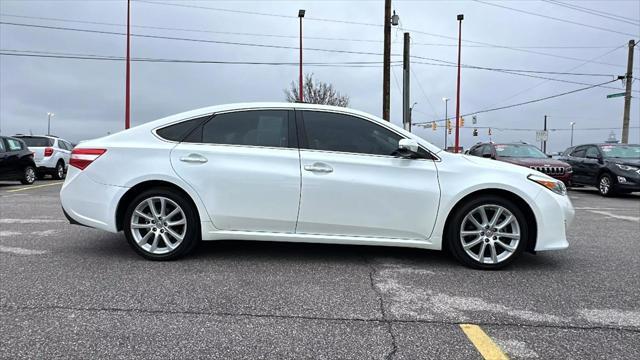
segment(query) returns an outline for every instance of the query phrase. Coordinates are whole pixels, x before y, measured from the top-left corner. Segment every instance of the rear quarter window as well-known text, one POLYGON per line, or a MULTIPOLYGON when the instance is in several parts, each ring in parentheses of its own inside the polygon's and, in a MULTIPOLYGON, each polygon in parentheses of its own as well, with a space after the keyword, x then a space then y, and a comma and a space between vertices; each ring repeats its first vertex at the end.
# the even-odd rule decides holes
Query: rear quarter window
POLYGON ((160 137, 166 140, 180 142, 184 140, 194 129, 202 124, 206 120, 211 116, 206 116, 200 118, 184 121, 161 128, 156 130, 156 134, 160 137))
POLYGON ((53 146, 54 141, 52 139, 44 137, 28 136, 23 136, 18 138, 23 141, 24 141, 27 146, 30 147, 46 147, 53 146))

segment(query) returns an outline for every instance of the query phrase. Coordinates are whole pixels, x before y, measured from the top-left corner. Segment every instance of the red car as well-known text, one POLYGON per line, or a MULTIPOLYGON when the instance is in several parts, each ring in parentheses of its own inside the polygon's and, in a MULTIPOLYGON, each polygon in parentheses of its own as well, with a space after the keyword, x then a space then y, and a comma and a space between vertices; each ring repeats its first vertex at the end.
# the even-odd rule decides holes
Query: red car
POLYGON ((505 143, 501 144, 495 143, 478 143, 469 150, 468 154, 497 160, 507 162, 537 170, 561 181, 568 185, 571 183, 572 173, 572 168, 568 163, 550 158, 536 147, 532 145, 524 143, 505 143))

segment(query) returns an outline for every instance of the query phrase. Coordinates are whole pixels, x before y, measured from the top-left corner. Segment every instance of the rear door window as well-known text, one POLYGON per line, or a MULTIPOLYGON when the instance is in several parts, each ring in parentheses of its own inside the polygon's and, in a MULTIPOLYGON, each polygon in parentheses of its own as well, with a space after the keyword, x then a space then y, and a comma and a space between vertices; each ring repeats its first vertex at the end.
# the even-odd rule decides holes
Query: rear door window
MULTIPOLYGON (((253 110, 225 113, 216 115, 211 119, 202 127, 201 142, 212 144, 240 145, 270 147, 289 147, 289 111, 285 110, 253 110)), ((189 136, 189 141, 194 141, 198 134, 196 130, 193 136, 189 136)))
POLYGON ((9 152, 10 151, 19 151, 23 149, 22 143, 19 141, 15 139, 7 138, 6 140, 7 142, 9 152))
POLYGON ((3 138, 0 138, 0 153, 5 152, 5 147, 3 138))

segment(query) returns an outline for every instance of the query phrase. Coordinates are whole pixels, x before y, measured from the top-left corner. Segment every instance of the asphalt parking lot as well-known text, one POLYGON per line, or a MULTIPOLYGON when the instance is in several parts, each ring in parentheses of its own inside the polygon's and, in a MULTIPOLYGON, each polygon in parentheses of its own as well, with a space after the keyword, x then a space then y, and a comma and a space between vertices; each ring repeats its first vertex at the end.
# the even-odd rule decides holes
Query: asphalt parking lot
POLYGON ((148 262, 134 254, 122 236, 67 224, 58 203, 60 182, 40 181, 32 187, 0 182, 0 358, 325 358, 422 359, 426 358, 481 359, 497 349, 513 359, 639 359, 640 351, 640 195, 604 199, 588 188, 570 191, 577 218, 569 232, 569 250, 525 255, 512 267, 494 273, 464 268, 443 253, 411 249, 256 242, 229 242, 205 243, 193 256, 174 262, 148 262))

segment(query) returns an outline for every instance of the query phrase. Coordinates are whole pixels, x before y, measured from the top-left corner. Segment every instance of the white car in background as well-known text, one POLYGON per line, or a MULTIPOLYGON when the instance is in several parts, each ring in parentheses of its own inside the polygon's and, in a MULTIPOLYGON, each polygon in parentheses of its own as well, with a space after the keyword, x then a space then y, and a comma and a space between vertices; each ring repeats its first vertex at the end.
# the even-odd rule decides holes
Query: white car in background
POLYGON ((447 249, 462 263, 475 268, 496 269, 511 263, 523 252, 563 249, 567 247, 566 229, 574 216, 574 210, 562 182, 531 169, 481 158, 445 152, 417 136, 372 115, 344 108, 296 103, 250 103, 209 107, 171 116, 102 138, 83 142, 73 150, 68 175, 61 191, 62 206, 70 222, 114 232, 123 231, 132 249, 149 260, 169 260, 185 255, 201 240, 257 240, 393 246, 440 250, 447 249))
POLYGON ((36 164, 38 178, 41 179, 46 175, 51 175, 54 179, 59 180, 64 179, 70 159, 73 145, 67 141, 54 136, 46 135, 19 135, 13 136, 24 141, 30 150, 34 152, 34 160, 36 164))

